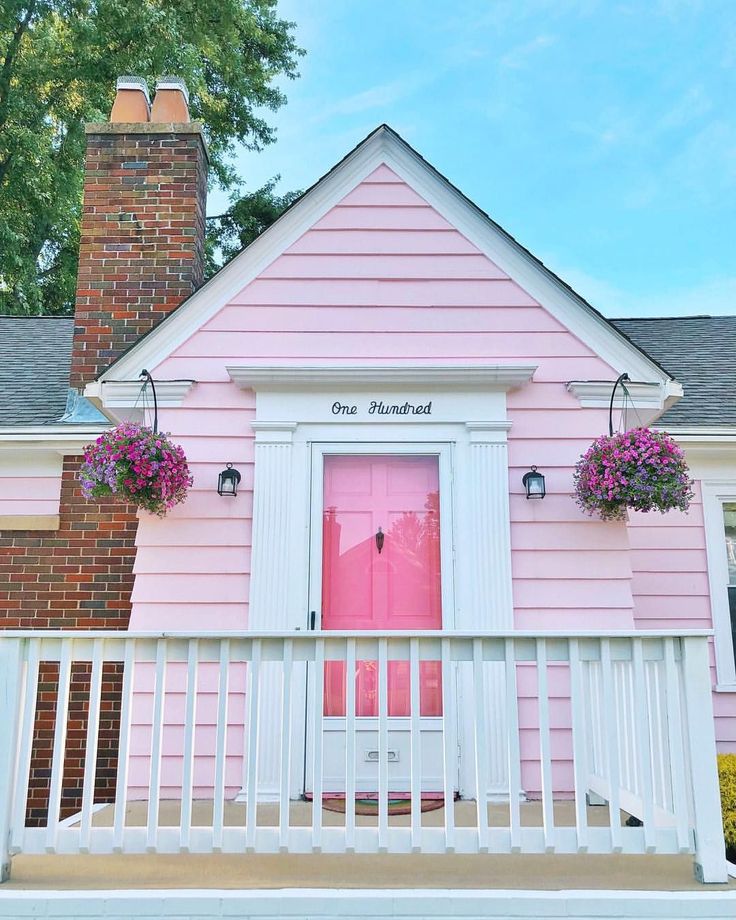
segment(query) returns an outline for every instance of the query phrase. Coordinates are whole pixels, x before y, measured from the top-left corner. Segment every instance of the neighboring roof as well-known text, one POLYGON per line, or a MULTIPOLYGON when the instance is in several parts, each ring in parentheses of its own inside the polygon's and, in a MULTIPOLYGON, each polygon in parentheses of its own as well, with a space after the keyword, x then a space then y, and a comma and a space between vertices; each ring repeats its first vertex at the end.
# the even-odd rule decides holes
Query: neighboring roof
POLYGON ((691 316, 687 317, 629 318, 612 320, 613 324, 639 346, 670 371, 683 386, 684 396, 658 420, 657 424, 673 427, 696 426, 736 426, 736 396, 732 371, 736 349, 736 316, 691 316))
POLYGON ((24 316, 0 316, 0 426, 19 425, 37 425, 58 421, 65 412, 67 402, 74 321, 72 317, 24 316))
POLYGON ((312 187, 291 205, 280 218, 154 327, 118 357, 97 377, 98 381, 136 379, 142 367, 156 367, 231 298, 382 162, 396 172, 466 237, 534 297, 616 371, 629 370, 639 381, 658 380, 665 398, 680 390, 667 370, 603 316, 443 176, 390 127, 384 124, 373 131, 312 187))

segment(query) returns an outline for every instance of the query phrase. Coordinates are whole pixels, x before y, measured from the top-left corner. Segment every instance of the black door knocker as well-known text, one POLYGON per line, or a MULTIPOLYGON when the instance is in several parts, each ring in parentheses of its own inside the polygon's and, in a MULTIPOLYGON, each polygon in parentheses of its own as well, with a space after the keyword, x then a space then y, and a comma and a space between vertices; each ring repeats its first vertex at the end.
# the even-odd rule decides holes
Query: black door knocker
POLYGON ((384 545, 385 535, 383 532, 381 527, 379 525, 375 538, 376 546, 379 554, 381 554, 384 545))

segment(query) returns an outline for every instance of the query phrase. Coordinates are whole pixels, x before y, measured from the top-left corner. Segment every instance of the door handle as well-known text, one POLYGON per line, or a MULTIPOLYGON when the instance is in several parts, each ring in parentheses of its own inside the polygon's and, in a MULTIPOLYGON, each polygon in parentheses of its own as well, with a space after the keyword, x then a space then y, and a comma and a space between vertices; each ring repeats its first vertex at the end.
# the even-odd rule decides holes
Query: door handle
POLYGON ((381 526, 379 526, 376 534, 375 535, 375 540, 378 553, 381 554, 384 544, 385 539, 385 535, 382 530, 381 526))
POLYGON ((316 611, 312 610, 309 616, 309 629, 313 632, 316 628, 316 611))

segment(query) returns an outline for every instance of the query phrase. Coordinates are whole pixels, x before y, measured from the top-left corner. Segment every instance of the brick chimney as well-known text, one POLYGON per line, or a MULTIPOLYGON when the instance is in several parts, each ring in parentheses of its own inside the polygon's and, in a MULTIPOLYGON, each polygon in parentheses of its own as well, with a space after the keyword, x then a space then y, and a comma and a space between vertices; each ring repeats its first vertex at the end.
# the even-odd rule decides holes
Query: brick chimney
POLYGON ((207 153, 201 125, 189 119, 187 86, 175 76, 159 79, 151 106, 145 81, 135 77, 120 77, 109 123, 86 125, 87 142, 71 385, 80 389, 189 296, 203 282, 207 153))

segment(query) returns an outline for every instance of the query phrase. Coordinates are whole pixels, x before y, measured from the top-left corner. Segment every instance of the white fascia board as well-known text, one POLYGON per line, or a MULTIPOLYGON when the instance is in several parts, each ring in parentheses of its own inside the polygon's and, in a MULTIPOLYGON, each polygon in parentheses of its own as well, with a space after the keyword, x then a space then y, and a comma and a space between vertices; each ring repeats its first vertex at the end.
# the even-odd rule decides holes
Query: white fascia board
POLYGON ((84 447, 108 430, 106 426, 48 426, 0 426, 0 450, 51 451, 64 455, 80 454, 84 447))
POLYGON ((281 218, 237 256, 154 331, 134 346, 111 368, 100 376, 100 381, 136 378, 143 367, 155 368, 200 328, 239 291, 253 280, 367 176, 384 163, 403 179, 446 219, 617 373, 627 372, 634 379, 659 382, 665 387, 671 378, 520 246, 494 225, 419 156, 389 130, 383 128, 376 131, 319 182, 281 218))
POLYGON ((228 366, 226 370, 235 384, 246 389, 274 388, 295 389, 293 388, 364 387, 368 385, 441 386, 448 388, 490 388, 508 390, 522 386, 531 380, 537 365, 387 365, 356 365, 304 365, 300 366, 282 365, 259 365, 228 366))
MULTIPOLYGON (((139 380, 121 380, 94 381, 85 387, 84 395, 104 410, 114 410, 122 408, 132 408, 141 403, 141 391, 144 384, 139 380)), ((159 408, 169 408, 181 406, 189 392, 195 384, 195 380, 185 380, 155 381, 157 404, 159 408)), ((147 397, 147 405, 153 401, 150 393, 147 397)))
MULTIPOLYGON (((614 407, 621 409, 627 401, 637 409, 643 409, 659 411, 665 409, 665 395, 663 386, 658 382, 627 382, 626 386, 630 399, 629 401, 620 387, 614 400, 614 407)), ((614 381, 570 381, 566 387, 569 392, 578 399, 582 408, 609 408, 614 381)))

